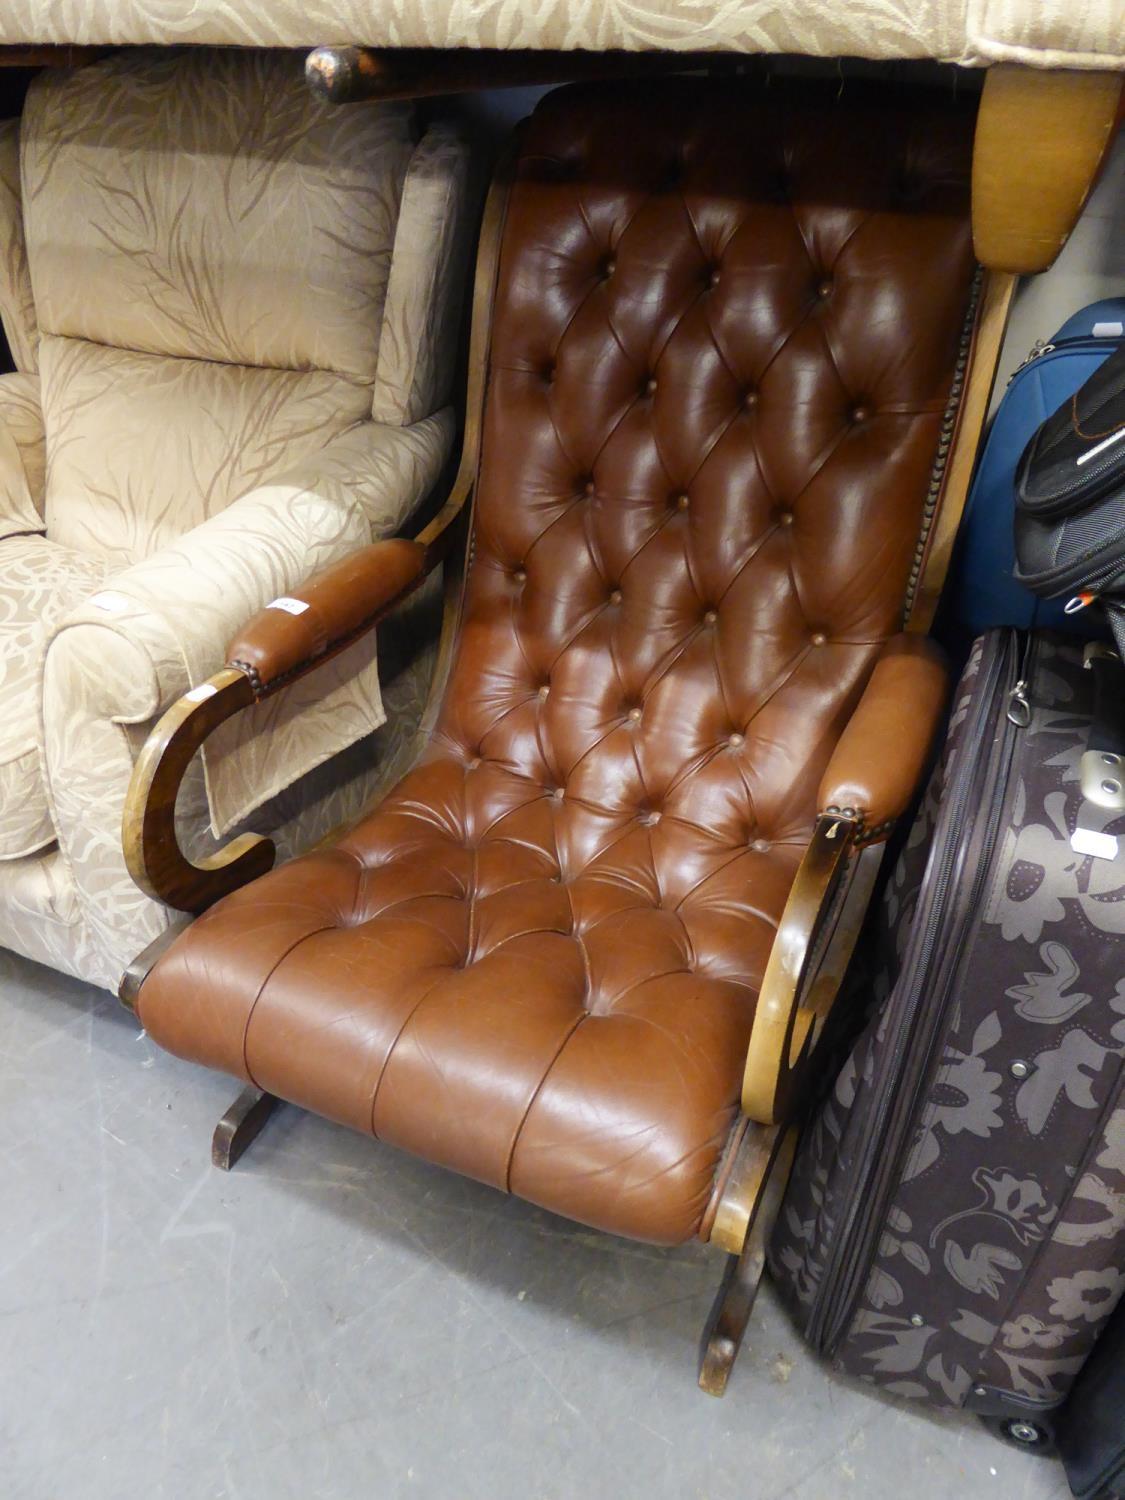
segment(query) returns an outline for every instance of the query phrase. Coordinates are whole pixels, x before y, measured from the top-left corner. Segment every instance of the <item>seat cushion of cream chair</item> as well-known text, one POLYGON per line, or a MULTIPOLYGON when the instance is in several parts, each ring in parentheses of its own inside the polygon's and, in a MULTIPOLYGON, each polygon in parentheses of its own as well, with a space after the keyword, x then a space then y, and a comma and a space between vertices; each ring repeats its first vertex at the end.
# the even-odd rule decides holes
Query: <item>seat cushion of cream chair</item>
POLYGON ((43 773, 41 709, 42 668, 46 642, 55 625, 102 584, 109 564, 104 558, 71 550, 37 535, 19 535, 0 540, 0 566, 5 584, 0 592, 0 859, 15 859, 50 845, 56 839, 43 773))

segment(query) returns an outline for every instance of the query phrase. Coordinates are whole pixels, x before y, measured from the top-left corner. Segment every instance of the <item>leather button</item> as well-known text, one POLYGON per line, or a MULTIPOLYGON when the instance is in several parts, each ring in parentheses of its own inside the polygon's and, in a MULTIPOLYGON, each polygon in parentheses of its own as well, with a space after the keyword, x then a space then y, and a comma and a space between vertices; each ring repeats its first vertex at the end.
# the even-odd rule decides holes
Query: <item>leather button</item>
POLYGON ((703 616, 703 620, 705 624, 712 625, 716 622, 718 617, 717 612, 713 609, 708 609, 703 616))
POLYGON ((681 493, 675 497, 675 506, 677 510, 684 511, 689 507, 690 501, 689 496, 685 493, 681 493))
POLYGON ((768 852, 771 846, 767 840, 761 838, 757 838, 752 841, 751 847, 754 852, 763 853, 768 852))
POLYGON ((654 376, 650 376, 645 381, 642 388, 642 393, 647 396, 653 395, 657 388, 657 381, 654 376))
POLYGON ((817 631, 812 634, 810 638, 812 645, 818 647, 825 645, 827 638, 825 633, 817 631))
POLYGON ((561 787, 557 787, 550 790, 550 794, 553 800, 560 801, 565 797, 565 789, 561 787))
POLYGON ((661 813, 657 810, 647 810, 640 815, 640 819, 642 823, 648 826, 652 826, 660 822, 661 818, 661 813))
POLYGON ((522 567, 518 567, 510 574, 514 582, 522 584, 526 582, 527 576, 526 570, 522 567))
POLYGON ((602 261, 600 265, 600 274, 603 279, 607 279, 613 275, 616 269, 616 261, 614 256, 608 255, 602 261))
POLYGON ((473 756, 467 763, 467 769, 472 770, 479 768, 482 762, 480 756, 473 756))
POLYGON ((716 266, 710 268, 706 274, 705 279, 708 286, 713 289, 719 284, 721 278, 719 268, 716 266))
POLYGON ((579 481, 581 489, 586 496, 592 496, 595 492, 596 486, 592 477, 587 477, 579 481))
POLYGON ((636 722, 640 720, 642 716, 642 711, 641 707, 635 705, 628 709, 626 717, 629 721, 636 722))
POLYGON ((611 591, 608 597, 608 602, 613 605, 619 605, 622 601, 622 592, 618 588, 611 591))
POLYGON ((821 300, 826 299, 831 295, 833 288, 833 284, 830 279, 826 278, 817 285, 817 295, 821 300))
POLYGON ((544 700, 549 696, 550 690, 549 684, 542 684, 538 690, 538 696, 540 700, 544 700))
POLYGON ((870 414, 869 408, 862 404, 857 404, 852 409, 850 415, 853 422, 857 423, 865 421, 870 414))
POLYGON ((739 732, 732 732, 728 738, 728 743, 731 748, 739 748, 744 742, 744 735, 739 732))
POLYGON ((743 404, 746 408, 751 409, 755 407, 758 403, 758 392, 752 388, 745 391, 742 398, 743 404))
POLYGON ((789 508, 778 510, 777 517, 778 524, 784 527, 791 526, 794 522, 794 513, 789 508))

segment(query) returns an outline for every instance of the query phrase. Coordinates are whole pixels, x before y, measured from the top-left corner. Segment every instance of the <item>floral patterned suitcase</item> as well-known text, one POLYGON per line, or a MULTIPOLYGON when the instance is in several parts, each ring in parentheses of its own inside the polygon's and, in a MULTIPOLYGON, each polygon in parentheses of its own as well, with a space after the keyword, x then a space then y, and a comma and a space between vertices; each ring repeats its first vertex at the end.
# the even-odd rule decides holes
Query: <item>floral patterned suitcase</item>
POLYGON ((1092 1355, 1082 1371, 1058 1419, 1058 1444, 1072 1492, 1080 1500, 1125 1500, 1125 1306, 1123 1302, 1103 1332, 1092 1355))
POLYGON ((1125 669, 1104 650, 1046 634, 1002 630, 978 639, 959 686, 944 752, 887 889, 881 911, 871 1015, 831 1091, 808 1123, 771 1245, 772 1273, 808 1341, 845 1371, 895 1394, 975 1411, 1006 1438, 1036 1449, 1052 1445, 1051 1412, 1064 1398, 1125 1286, 1125 766, 1110 748, 1125 701, 1125 669))

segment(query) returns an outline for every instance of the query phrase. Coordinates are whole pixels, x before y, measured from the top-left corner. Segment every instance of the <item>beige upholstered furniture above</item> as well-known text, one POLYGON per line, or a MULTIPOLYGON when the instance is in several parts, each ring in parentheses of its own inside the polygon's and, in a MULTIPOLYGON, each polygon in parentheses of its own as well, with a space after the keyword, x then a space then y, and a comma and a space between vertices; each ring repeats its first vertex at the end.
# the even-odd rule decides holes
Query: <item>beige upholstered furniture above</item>
MULTIPOLYGON (((79 70, 50 70, 35 78, 21 120, 0 125, 0 312, 18 373, 0 376, 0 945, 109 987, 168 923, 168 913, 134 886, 121 849, 122 806, 135 759, 157 717, 225 660, 227 644, 246 620, 310 573, 406 526, 434 490, 451 448, 455 423, 447 402, 471 215, 466 147, 447 126, 418 135, 411 106, 367 104, 336 110, 309 95, 298 53, 124 52, 79 70)), ((180 802, 181 835, 198 859, 233 829, 269 831, 283 857, 305 847, 366 802, 408 749, 430 681, 439 609, 434 595, 381 627, 378 645, 345 653, 260 712, 193 770, 180 802)))
POLYGON ((385 47, 673 50, 715 50, 889 59, 930 57, 979 67, 1005 61, 1046 68, 1125 69, 1125 9, 1120 0, 767 0, 736 0, 701 5, 697 0, 641 0, 625 6, 614 0, 555 0, 551 3, 505 4, 497 0, 240 0, 192 0, 90 0, 64 5, 55 0, 5 0, 0 10, 0 44, 204 43, 221 45, 302 47, 354 43, 385 47))

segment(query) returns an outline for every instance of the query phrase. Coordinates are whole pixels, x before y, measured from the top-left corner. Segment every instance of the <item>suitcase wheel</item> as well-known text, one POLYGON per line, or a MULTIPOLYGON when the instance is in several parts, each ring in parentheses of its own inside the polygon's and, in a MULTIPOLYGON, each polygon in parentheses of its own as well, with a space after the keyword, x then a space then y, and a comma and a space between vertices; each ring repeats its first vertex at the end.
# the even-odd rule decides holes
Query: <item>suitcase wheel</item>
POLYGON ((1054 1429, 1050 1419, 1042 1415, 1032 1416, 996 1416, 982 1415, 979 1419, 990 1432, 1008 1445, 1026 1452, 1046 1457, 1053 1457, 1056 1453, 1054 1429))

